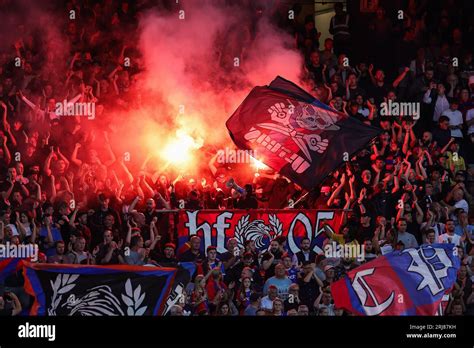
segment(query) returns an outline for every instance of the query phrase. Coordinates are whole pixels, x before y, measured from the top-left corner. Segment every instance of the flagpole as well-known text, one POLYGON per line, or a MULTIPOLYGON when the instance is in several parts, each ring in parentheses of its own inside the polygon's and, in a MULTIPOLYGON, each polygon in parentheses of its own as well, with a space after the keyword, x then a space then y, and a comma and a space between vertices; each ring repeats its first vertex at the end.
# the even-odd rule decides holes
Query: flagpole
POLYGON ((309 191, 302 196, 295 202, 293 204, 289 205, 283 209, 290 209, 297 205, 299 203, 306 198, 306 196, 311 192, 309 191))

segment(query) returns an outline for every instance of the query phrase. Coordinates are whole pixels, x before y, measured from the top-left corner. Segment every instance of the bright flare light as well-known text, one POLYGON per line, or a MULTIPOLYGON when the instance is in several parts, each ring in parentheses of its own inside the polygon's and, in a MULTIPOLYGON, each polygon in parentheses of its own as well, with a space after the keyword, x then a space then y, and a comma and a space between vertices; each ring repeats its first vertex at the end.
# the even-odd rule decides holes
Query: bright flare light
POLYGON ((269 169, 269 167, 262 162, 250 156, 253 166, 258 170, 256 171, 261 170, 269 169))
POLYGON ((164 148, 161 155, 167 162, 180 166, 189 164, 193 159, 193 151, 202 147, 202 141, 197 141, 189 135, 182 131, 177 131, 177 135, 175 139, 171 139, 168 143, 164 148))

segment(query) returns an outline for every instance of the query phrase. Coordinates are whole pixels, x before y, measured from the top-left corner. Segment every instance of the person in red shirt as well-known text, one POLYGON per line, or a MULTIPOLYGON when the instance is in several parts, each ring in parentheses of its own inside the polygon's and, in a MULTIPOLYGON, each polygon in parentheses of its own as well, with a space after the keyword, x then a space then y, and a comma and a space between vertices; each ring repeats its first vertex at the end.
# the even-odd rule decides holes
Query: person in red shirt
MULTIPOLYGON (((220 270, 220 267, 216 267, 210 272, 210 276, 208 277, 206 287, 208 298, 210 311, 213 312, 216 306, 221 300, 224 295, 228 289, 227 285, 224 283, 222 273, 220 270)), ((229 286, 234 285, 233 281, 229 286)))

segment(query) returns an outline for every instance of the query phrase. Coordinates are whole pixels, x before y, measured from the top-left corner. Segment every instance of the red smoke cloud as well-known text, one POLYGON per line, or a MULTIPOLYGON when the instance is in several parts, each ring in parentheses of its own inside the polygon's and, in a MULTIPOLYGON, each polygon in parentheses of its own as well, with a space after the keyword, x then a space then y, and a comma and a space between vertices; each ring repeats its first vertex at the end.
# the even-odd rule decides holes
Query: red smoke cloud
MULTIPOLYGON (((157 155, 169 140, 175 138, 177 130, 190 135, 198 142, 219 147, 231 145, 225 125, 227 119, 254 86, 267 84, 278 75, 299 82, 301 76, 302 58, 293 47, 293 37, 274 28, 263 15, 256 26, 252 20, 254 13, 239 6, 226 7, 223 1, 181 1, 170 14, 151 10, 145 14, 140 21, 140 37, 138 45, 142 55, 143 72, 138 76, 138 87, 142 100, 140 109, 129 113, 123 130, 135 129, 147 145, 143 151, 157 155)), ((122 146, 124 137, 119 136, 122 146)))

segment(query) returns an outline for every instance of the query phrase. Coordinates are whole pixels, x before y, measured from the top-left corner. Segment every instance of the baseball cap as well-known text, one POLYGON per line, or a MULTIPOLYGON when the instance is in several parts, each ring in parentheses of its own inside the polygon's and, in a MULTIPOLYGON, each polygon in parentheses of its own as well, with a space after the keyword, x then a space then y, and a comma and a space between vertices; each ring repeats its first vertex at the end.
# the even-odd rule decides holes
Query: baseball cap
POLYGON ((206 250, 206 252, 213 251, 211 250, 216 250, 218 249, 214 246, 208 246, 206 250))
POLYGON ((326 265, 324 268, 324 272, 325 272, 331 269, 334 269, 334 266, 330 264, 326 265))

